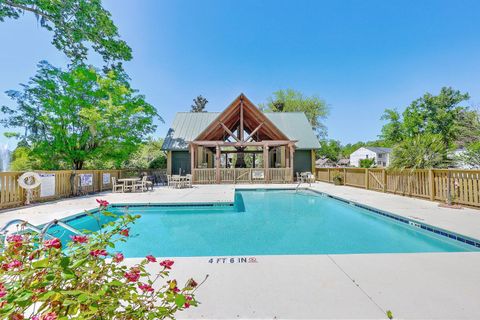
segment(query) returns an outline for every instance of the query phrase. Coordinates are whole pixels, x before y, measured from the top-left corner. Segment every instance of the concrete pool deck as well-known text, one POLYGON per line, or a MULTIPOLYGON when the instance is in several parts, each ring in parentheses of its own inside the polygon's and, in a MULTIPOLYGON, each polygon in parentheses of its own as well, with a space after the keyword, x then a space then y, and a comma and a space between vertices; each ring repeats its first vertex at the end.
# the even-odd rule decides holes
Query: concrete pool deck
MULTIPOLYGON (((178 314, 178 318, 251 318, 386 319, 386 310, 392 310, 395 319, 480 319, 480 252, 463 253, 368 254, 280 256, 267 256, 245 257, 245 261, 237 257, 212 257, 174 258, 175 264, 172 275, 181 282, 191 277, 200 280, 207 274, 211 276, 198 292, 198 299, 203 303, 197 308, 192 308, 178 314)), ((106 193, 66 199, 0 212, 0 226, 13 219, 20 218, 38 224, 69 216, 97 206, 95 199, 102 198, 114 203, 154 203, 217 202, 228 203, 234 201, 234 188, 292 188, 297 185, 206 185, 188 189, 157 188, 151 193, 106 193)), ((315 190, 407 217, 461 234, 480 239, 480 210, 439 208, 438 203, 349 187, 320 183, 314 183, 311 188, 315 190)), ((139 259, 126 259, 127 264, 134 265, 139 259)))
MULTIPOLYGON (((209 278, 197 292, 197 298, 202 304, 197 308, 192 308, 178 314, 178 318, 207 319, 253 319, 386 319, 386 311, 391 310, 395 319, 480 319, 480 305, 478 301, 480 295, 480 253, 427 253, 423 254, 374 254, 340 255, 264 256, 256 256, 256 263, 239 263, 238 257, 218 257, 174 258, 175 263, 171 277, 182 283, 191 277, 200 281, 208 274, 209 278)), ((140 259, 129 259, 128 264, 134 265, 140 259)), ((154 264, 150 270, 156 272, 159 264, 154 264)))

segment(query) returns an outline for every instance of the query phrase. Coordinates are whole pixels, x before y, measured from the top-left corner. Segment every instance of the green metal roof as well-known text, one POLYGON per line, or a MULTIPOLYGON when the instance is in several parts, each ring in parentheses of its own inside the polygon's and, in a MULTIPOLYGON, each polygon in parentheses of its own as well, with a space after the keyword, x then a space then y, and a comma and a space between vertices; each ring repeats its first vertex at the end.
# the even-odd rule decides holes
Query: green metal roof
POLYGON ((307 118, 303 112, 266 112, 265 114, 274 124, 274 125, 292 140, 299 140, 296 144, 297 149, 320 149, 320 144, 307 118))
MULTIPOLYGON (((164 141, 162 148, 164 150, 188 150, 188 142, 196 138, 215 118, 219 116, 220 112, 204 112, 200 113, 180 112, 176 115, 164 141)), ((299 140, 296 144, 297 149, 319 149, 320 145, 316 136, 304 113, 299 112, 283 113, 272 113, 268 112, 264 114, 272 121, 275 126, 292 140, 299 140)))

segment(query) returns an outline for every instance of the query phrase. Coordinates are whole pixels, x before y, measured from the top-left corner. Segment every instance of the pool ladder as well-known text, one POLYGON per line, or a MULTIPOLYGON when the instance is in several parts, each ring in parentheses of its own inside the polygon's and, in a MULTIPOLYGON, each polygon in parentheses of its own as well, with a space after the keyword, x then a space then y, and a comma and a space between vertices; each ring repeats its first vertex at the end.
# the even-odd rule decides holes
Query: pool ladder
POLYGON ((302 183, 302 181, 299 181, 295 189, 295 193, 297 193, 299 188, 302 183))
POLYGON ((82 235, 82 232, 75 228, 59 220, 55 219, 44 225, 45 226, 41 229, 33 225, 27 221, 22 219, 15 219, 8 222, 5 226, 0 229, 0 236, 6 237, 9 227, 16 224, 19 225, 19 224, 26 228, 27 228, 37 233, 40 237, 41 242, 47 236, 52 238, 54 237, 46 232, 53 226, 57 225, 73 233, 78 235, 82 235))

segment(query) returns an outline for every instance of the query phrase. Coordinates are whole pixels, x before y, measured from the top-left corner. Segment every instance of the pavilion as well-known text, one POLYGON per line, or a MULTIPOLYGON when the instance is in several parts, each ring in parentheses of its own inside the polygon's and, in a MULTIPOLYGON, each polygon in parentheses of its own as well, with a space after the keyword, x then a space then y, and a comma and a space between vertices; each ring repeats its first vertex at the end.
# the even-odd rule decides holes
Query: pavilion
POLYGON ((304 113, 298 112, 272 113, 259 110, 245 95, 241 94, 222 112, 202 112, 198 113, 182 112, 177 114, 161 149, 167 151, 167 168, 168 174, 192 174, 195 183, 233 183, 274 182, 278 183, 293 182, 296 172, 315 171, 315 150, 320 147, 318 140, 304 113))

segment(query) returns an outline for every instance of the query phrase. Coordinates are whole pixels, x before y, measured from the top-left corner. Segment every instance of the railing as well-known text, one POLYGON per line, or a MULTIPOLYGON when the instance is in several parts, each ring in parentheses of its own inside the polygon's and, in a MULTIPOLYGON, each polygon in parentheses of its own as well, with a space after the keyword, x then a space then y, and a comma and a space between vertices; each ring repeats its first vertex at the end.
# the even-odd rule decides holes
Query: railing
POLYGON ((268 177, 269 181, 273 183, 281 183, 292 182, 293 180, 291 175, 292 173, 292 169, 288 168, 271 168, 267 170, 269 170, 268 177))
POLYGON ((427 199, 434 201, 446 201, 449 196, 453 203, 461 204, 471 206, 480 207, 480 170, 433 169, 427 170, 412 170, 396 171, 379 168, 366 169, 364 168, 316 168, 316 180, 326 182, 333 182, 333 178, 338 172, 342 177, 342 184, 371 190, 427 199))
MULTIPOLYGON (((293 181, 291 172, 293 171, 289 168, 273 168, 266 170, 262 168, 220 168, 220 183, 238 184, 245 183, 287 183, 293 181)), ((201 169, 193 169, 193 181, 197 184, 208 184, 217 183, 216 168, 209 168, 207 169, 203 168, 201 169)))
MULTIPOLYGON (((119 178, 132 175, 139 175, 142 171, 150 175, 156 173, 165 174, 167 170, 150 170, 82 170, 72 171, 68 170, 48 171, 36 171, 44 180, 40 186, 32 190, 31 202, 39 202, 79 195, 104 191, 111 190, 111 186, 112 177, 119 178), (49 191, 45 192, 48 186, 49 191), (42 184, 44 189, 42 194, 42 184)), ((9 208, 24 205, 26 195, 25 190, 20 187, 17 180, 24 172, 2 172, 0 175, 0 209, 9 208)))
POLYGON ((193 177, 194 183, 205 184, 212 184, 216 182, 216 170, 214 169, 194 169, 193 172, 193 177))

